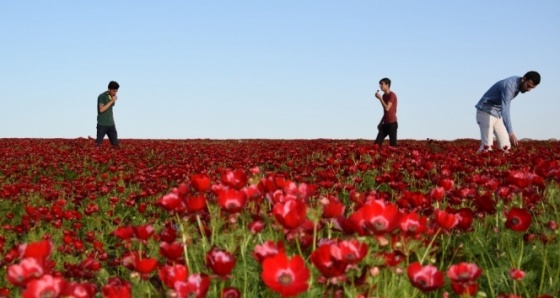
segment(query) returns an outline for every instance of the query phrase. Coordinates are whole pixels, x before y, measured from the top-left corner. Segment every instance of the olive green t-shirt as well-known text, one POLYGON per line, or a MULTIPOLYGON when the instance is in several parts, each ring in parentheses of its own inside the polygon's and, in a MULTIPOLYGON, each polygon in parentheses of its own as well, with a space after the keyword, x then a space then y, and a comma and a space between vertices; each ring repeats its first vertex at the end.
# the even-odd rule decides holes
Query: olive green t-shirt
POLYGON ((101 93, 98 98, 97 111, 98 109, 97 123, 98 125, 111 126, 115 125, 114 119, 113 116, 113 110, 112 110, 115 103, 112 104, 105 112, 101 113, 99 109, 100 104, 104 105, 108 103, 111 99, 108 93, 106 92, 101 93))

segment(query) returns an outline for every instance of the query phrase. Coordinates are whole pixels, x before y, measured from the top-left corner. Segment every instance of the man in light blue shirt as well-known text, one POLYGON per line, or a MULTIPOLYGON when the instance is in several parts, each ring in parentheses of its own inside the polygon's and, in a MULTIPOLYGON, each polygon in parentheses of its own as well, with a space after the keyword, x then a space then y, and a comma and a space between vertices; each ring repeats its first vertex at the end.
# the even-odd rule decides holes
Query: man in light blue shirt
POLYGON ((477 113, 477 122, 480 128, 481 134, 481 143, 479 151, 492 150, 493 138, 495 134, 500 148, 505 151, 510 149, 511 145, 518 146, 518 139, 513 131, 510 114, 511 101, 517 96, 519 92, 524 93, 529 91, 536 87, 540 82, 541 78, 539 73, 534 71, 529 71, 523 77, 515 76, 507 78, 496 83, 485 93, 476 105, 477 113))

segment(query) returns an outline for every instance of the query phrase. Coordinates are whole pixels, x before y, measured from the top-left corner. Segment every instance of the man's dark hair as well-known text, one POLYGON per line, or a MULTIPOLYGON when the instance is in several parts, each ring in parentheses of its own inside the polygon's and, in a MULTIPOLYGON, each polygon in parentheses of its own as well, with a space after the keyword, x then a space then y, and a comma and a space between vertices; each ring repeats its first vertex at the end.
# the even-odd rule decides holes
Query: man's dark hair
POLYGON ((529 71, 523 76, 526 80, 530 80, 532 81, 534 85, 538 85, 540 83, 541 77, 539 73, 535 71, 529 71))
POLYGON ((384 83, 390 87, 391 85, 391 80, 388 78, 384 78, 380 80, 379 83, 380 84, 383 82, 384 83))
POLYGON ((116 81, 111 81, 110 83, 109 81, 108 88, 110 90, 118 90, 120 86, 116 81))

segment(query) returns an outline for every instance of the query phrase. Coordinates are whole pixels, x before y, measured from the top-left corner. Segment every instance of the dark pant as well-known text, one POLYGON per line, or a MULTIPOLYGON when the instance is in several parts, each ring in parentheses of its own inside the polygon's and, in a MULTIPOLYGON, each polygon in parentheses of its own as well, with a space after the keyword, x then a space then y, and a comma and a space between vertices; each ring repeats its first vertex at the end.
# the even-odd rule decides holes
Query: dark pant
POLYGON ((388 134, 390 141, 390 146, 397 146, 397 134, 398 124, 399 123, 395 122, 393 123, 383 124, 379 127, 379 131, 375 142, 377 144, 382 145, 383 141, 388 134))
POLYGON ((106 135, 108 136, 110 141, 113 146, 117 147, 120 145, 119 144, 116 127, 115 125, 111 126, 97 125, 97 136, 96 143, 97 145, 101 145, 103 141, 104 136, 106 135))

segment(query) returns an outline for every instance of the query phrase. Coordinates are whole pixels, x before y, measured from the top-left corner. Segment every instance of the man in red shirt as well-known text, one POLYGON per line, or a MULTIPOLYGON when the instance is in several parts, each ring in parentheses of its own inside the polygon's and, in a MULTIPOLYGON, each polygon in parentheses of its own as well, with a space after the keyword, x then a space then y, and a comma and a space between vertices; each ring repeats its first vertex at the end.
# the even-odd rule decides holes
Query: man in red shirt
POLYGON ((379 81, 379 87, 383 93, 382 97, 378 89, 375 95, 376 98, 378 98, 383 108, 383 116, 380 122, 377 127, 378 129, 378 134, 375 143, 381 146, 386 136, 388 135, 390 140, 390 146, 397 147, 397 132, 398 126, 396 112, 397 114, 397 97, 395 93, 390 90, 391 80, 387 78, 384 78, 379 81))

